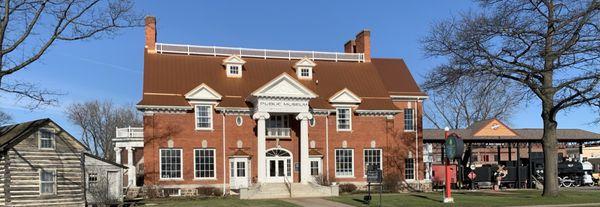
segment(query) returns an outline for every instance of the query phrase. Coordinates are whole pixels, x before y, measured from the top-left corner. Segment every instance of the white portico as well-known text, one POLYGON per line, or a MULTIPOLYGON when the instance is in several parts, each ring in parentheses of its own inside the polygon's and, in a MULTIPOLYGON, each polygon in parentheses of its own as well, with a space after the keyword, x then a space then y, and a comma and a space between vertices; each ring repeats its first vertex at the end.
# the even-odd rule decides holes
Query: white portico
POLYGON ((300 182, 307 183, 311 178, 310 171, 309 152, 308 129, 309 121, 313 116, 309 110, 309 101, 317 96, 316 94, 286 73, 284 73, 253 92, 249 98, 255 106, 254 111, 253 118, 257 120, 257 158, 258 166, 257 170, 259 183, 273 181, 272 177, 283 176, 287 176, 291 170, 291 163, 287 164, 286 160, 291 160, 291 156, 299 156, 289 154, 290 158, 285 158, 287 151, 280 151, 274 156, 279 158, 268 158, 275 161, 267 163, 266 158, 267 154, 266 145, 267 134, 271 135, 276 134, 282 136, 286 135, 285 128, 273 128, 277 131, 267 133, 266 121, 277 114, 278 115, 283 114, 292 116, 300 121, 300 134, 299 138, 300 150, 299 161, 300 159, 300 182))
POLYGON ((120 164, 122 163, 121 153, 122 149, 127 149, 127 164, 128 186, 137 186, 136 178, 137 176, 137 170, 136 163, 134 163, 134 151, 138 148, 143 148, 144 144, 143 127, 128 127, 124 128, 116 128, 116 137, 112 139, 115 146, 115 161, 120 164))

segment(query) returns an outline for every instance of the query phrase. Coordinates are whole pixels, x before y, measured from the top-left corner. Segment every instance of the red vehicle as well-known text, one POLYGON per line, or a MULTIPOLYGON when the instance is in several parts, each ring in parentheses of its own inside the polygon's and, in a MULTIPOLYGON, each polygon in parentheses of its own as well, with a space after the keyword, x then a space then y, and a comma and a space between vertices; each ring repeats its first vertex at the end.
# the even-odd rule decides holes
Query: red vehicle
MULTIPOLYGON (((433 164, 432 167, 432 178, 433 186, 444 186, 445 178, 445 166, 442 164, 433 164)), ((451 182, 452 184, 456 184, 457 180, 456 181, 457 175, 457 165, 455 164, 451 164, 450 167, 451 178, 451 182)))

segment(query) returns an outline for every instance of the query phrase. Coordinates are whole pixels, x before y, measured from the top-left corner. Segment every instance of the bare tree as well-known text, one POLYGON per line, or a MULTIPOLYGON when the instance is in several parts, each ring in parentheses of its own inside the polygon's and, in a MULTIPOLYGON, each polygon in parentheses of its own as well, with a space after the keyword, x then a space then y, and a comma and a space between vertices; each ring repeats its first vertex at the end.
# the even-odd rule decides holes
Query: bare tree
POLYGON ((117 106, 110 101, 88 101, 90 102, 76 103, 69 106, 66 111, 68 117, 70 121, 80 127, 82 132, 81 137, 83 143, 89 147, 94 155, 110 160, 114 159, 114 153, 112 140, 116 135, 115 131, 117 127, 136 126, 141 126, 141 116, 133 106, 117 106))
POLYGON ((8 124, 12 122, 12 116, 9 115, 9 114, 2 111, 0 111, 0 126, 2 126, 8 124))
POLYGON ((509 80, 527 90, 541 101, 540 111, 544 130, 543 136, 544 162, 544 196, 557 196, 559 191, 557 177, 557 146, 556 129, 558 124, 556 118, 557 113, 565 109, 587 105, 596 107, 600 106, 600 2, 596 0, 571 1, 567 0, 508 0, 504 1, 488 0, 480 0, 480 9, 476 12, 462 14, 459 18, 443 21, 434 25, 431 32, 423 41, 425 52, 431 56, 445 57, 448 61, 431 72, 428 84, 441 85, 458 81, 460 77, 469 76, 491 75, 509 80))
POLYGON ((106 36, 112 36, 121 28, 133 27, 142 25, 141 17, 133 12, 133 3, 128 0, 0 0, 0 92, 15 95, 19 101, 24 98, 29 101, 28 107, 35 108, 42 104, 52 104, 57 101, 56 97, 59 93, 41 88, 35 84, 16 80, 7 80, 10 75, 25 69, 31 64, 37 61, 55 44, 62 41, 75 41, 106 36))
MULTIPOLYGON (((447 126, 453 129, 464 128, 470 126, 475 122, 487 119, 494 118, 500 119, 506 121, 517 111, 521 103, 521 101, 527 98, 521 90, 516 90, 513 84, 496 77, 482 76, 477 77, 464 77, 459 81, 450 84, 440 85, 435 84, 431 85, 423 84, 422 88, 428 92, 430 99, 425 102, 424 113, 424 117, 435 127, 441 129, 447 126)), ((426 83, 434 82, 433 80, 426 83)))

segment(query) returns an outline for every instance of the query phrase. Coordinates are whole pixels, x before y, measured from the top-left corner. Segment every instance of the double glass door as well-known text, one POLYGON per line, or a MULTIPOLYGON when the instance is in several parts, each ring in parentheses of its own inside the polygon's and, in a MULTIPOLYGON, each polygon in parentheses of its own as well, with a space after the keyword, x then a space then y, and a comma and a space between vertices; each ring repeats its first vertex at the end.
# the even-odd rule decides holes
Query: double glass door
POLYGON ((266 155, 266 182, 279 182, 284 183, 286 178, 289 182, 293 182, 292 175, 292 157, 289 151, 282 148, 277 148, 266 151, 266 155))

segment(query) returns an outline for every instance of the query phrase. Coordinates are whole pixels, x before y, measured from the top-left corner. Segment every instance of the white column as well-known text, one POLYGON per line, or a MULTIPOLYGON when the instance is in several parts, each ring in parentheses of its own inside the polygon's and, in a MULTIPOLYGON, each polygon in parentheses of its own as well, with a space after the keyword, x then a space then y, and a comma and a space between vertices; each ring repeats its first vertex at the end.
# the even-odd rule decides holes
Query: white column
POLYGON ((121 149, 120 147, 116 147, 114 148, 115 152, 115 162, 119 164, 123 164, 120 162, 122 161, 121 158, 121 149))
POLYGON ((265 112, 256 112, 253 116, 254 119, 257 119, 257 175, 257 183, 261 183, 265 181, 266 171, 265 155, 266 147, 266 140, 265 136, 266 132, 265 124, 265 120, 270 118, 269 113, 265 112))
POLYGON ((301 163, 300 170, 300 177, 301 183, 307 184, 310 179, 310 171, 309 152, 308 129, 308 121, 313 118, 312 114, 305 112, 297 114, 296 120, 300 120, 300 165, 301 163))
POLYGON ((128 170, 128 181, 130 186, 136 186, 136 168, 134 165, 134 160, 133 151, 134 153, 133 147, 126 147, 128 156, 127 164, 128 170))

